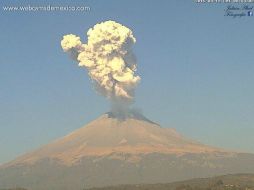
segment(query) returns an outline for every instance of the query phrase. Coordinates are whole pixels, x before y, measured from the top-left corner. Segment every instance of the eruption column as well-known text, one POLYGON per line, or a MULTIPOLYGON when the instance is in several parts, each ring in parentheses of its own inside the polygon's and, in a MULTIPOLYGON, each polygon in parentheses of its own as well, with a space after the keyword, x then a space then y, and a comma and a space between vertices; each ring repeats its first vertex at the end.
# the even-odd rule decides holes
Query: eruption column
POLYGON ((61 45, 64 51, 71 55, 72 58, 77 61, 79 66, 87 69, 89 76, 92 80, 96 90, 112 102, 112 112, 118 115, 124 114, 128 112, 130 103, 133 103, 135 94, 135 89, 141 78, 135 74, 137 67, 136 60, 131 48, 136 41, 131 30, 128 28, 114 21, 107 21, 95 25, 94 27, 89 29, 87 33, 88 40, 86 44, 83 44, 78 36, 71 34, 64 36, 61 45))

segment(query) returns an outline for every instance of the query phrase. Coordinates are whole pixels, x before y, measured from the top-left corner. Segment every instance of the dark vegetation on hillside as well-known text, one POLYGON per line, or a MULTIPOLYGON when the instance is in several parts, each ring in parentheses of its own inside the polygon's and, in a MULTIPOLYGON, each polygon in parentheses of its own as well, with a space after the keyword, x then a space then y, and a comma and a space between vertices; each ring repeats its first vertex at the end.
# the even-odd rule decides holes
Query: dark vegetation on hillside
MULTIPOLYGON (((233 175, 227 175, 210 178, 205 178, 195 179, 184 181, 165 184, 149 184, 129 185, 122 185, 107 187, 95 188, 85 189, 88 190, 254 190, 254 174, 237 174, 233 175)), ((1 190, 27 190, 29 189, 21 188, 14 188, 10 189, 0 189, 1 190)))
POLYGON ((24 188, 11 188, 9 189, 0 189, 1 190, 28 190, 24 188))
POLYGON ((196 179, 186 181, 164 184, 150 184, 130 185, 122 185, 109 187, 99 188, 92 188, 88 190, 254 190, 254 174, 239 174, 237 175, 228 175, 210 178, 206 178, 196 179))

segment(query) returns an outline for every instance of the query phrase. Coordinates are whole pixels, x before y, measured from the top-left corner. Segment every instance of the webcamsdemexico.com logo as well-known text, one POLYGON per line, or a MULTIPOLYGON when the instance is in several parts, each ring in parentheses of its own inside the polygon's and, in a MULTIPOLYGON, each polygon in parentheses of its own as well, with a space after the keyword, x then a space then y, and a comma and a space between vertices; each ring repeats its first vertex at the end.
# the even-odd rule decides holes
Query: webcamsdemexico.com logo
POLYGON ((39 6, 28 5, 24 6, 3 6, 2 8, 4 11, 15 12, 23 11, 28 12, 45 11, 83 11, 81 12, 85 11, 86 12, 91 10, 92 9, 88 6, 51 6, 53 5, 39 6))

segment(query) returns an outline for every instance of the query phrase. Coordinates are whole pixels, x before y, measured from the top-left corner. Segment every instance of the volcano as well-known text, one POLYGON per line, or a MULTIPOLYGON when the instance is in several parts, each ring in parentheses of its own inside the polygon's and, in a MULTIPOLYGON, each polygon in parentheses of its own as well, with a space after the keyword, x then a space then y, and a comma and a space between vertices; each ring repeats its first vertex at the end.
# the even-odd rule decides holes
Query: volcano
POLYGON ((1 166, 0 167, 0 188, 23 187, 30 189, 43 190, 53 189, 56 190, 80 190, 85 188, 124 184, 157 183, 166 183, 174 181, 200 177, 207 177, 224 174, 233 173, 254 173, 254 154, 233 152, 209 146, 203 144, 185 137, 170 128, 163 128, 158 124, 137 113, 129 113, 127 117, 119 118, 110 112, 105 114, 81 128, 53 142, 1 166))

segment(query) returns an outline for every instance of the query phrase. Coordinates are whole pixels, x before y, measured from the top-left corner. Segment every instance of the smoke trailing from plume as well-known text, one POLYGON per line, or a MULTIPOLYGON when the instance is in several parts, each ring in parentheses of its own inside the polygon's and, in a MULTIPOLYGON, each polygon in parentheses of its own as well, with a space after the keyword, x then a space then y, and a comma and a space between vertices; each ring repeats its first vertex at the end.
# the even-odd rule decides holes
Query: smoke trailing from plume
POLYGON ((127 113, 129 109, 129 105, 133 103, 135 94, 135 89, 141 78, 135 74, 137 67, 135 56, 132 51, 132 47, 136 41, 131 30, 128 28, 114 21, 107 21, 95 25, 94 27, 89 29, 87 33, 88 40, 86 44, 83 44, 78 36, 71 34, 64 36, 61 45, 64 51, 68 53, 73 59, 77 61, 79 66, 87 69, 89 77, 91 78, 95 88, 99 93, 111 101, 112 108, 112 112, 121 115, 127 113))

